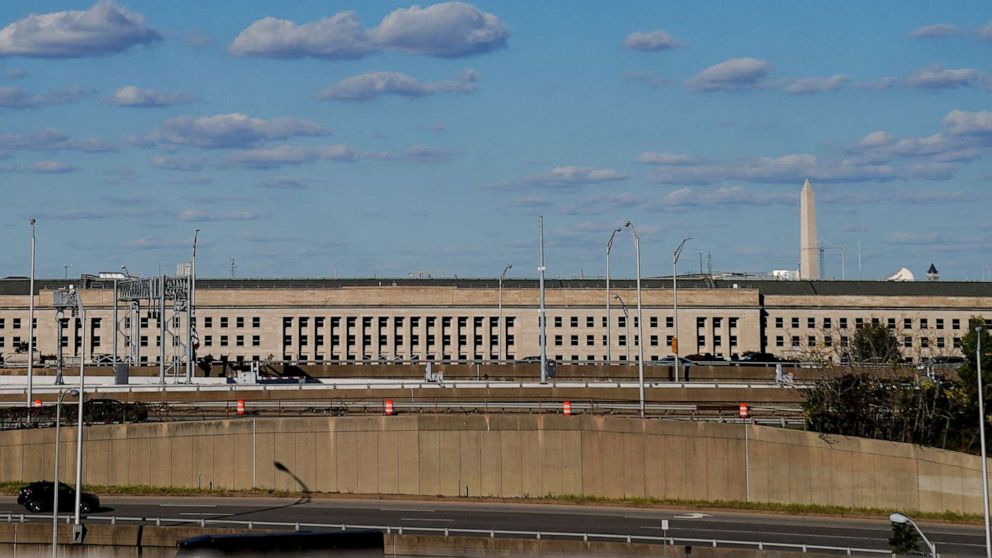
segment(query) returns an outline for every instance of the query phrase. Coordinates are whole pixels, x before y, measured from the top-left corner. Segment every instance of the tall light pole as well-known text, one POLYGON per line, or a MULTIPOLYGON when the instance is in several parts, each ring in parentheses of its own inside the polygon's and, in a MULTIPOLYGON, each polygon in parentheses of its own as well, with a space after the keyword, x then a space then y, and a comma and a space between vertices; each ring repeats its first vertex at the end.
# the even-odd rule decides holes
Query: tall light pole
POLYGON ((196 255, 198 235, 201 229, 197 228, 194 233, 190 270, 189 285, 190 290, 188 303, 189 307, 187 323, 187 337, 188 341, 187 354, 187 364, 186 379, 187 383, 191 383, 193 376, 195 355, 196 355, 197 336, 195 323, 196 317, 195 295, 196 275, 196 255))
POLYGON ((641 292, 641 280, 640 265, 639 236, 632 222, 628 220, 625 224, 631 231, 634 240, 635 254, 636 287, 637 291, 637 337, 635 341, 638 346, 638 367, 639 381, 640 415, 643 419, 645 415, 644 374, 643 331, 642 299, 641 292))
POLYGON ((674 333, 672 343, 672 349, 675 359, 675 381, 679 382, 681 364, 679 359, 678 340, 678 331, 677 278, 677 263, 686 242, 693 237, 688 237, 683 239, 676 249, 673 253, 673 317, 674 333))
POLYGON ((26 396, 27 407, 30 409, 33 401, 33 372, 34 350, 34 324, 35 302, 34 284, 35 276, 35 264, 36 242, 35 229, 36 219, 32 218, 28 220, 31 228, 31 255, 30 260, 29 301, 29 329, 28 352, 28 372, 26 396))
POLYGON ((78 395, 78 391, 74 389, 62 390, 58 397, 56 406, 54 462, 55 468, 54 476, 53 505, 52 534, 52 554, 53 558, 57 558, 58 540, 58 531, 57 527, 58 521, 59 499, 60 473, 60 435, 61 409, 65 395, 78 395))
POLYGON ((85 309, 83 305, 81 292, 77 292, 80 321, 82 325, 79 375, 78 400, 78 422, 77 426, 76 463, 74 533, 80 532, 81 527, 80 518, 80 510, 82 487, 82 468, 83 420, 84 410, 83 406, 85 381, 83 351, 86 342, 85 309))
POLYGON ((71 262, 70 264, 64 264, 64 279, 67 280, 68 278, 68 271, 72 266, 71 262))
POLYGON ((984 525, 985 533, 987 558, 992 558, 992 529, 990 529, 990 509, 988 475, 985 435, 985 424, 984 401, 982 374, 982 356, 981 339, 983 330, 983 326, 976 326, 976 332, 977 342, 976 355, 978 390, 979 417, 983 490, 984 525))
POLYGON ((539 273, 540 301, 539 315, 540 337, 540 380, 542 384, 547 382, 546 330, 545 289, 545 271, 546 269, 544 255, 544 236, 543 215, 539 220, 540 242, 540 264, 538 268, 539 273))
POLYGON ((628 310, 625 304, 622 299, 619 295, 615 295, 615 297, 621 305, 621 309, 624 315, 627 342, 625 343, 626 351, 626 360, 629 361, 630 357, 630 334, 629 336, 630 324, 628 310))
POLYGON ((606 246, 606 337, 606 356, 607 364, 611 363, 611 333, 612 329, 611 316, 610 278, 610 256, 615 235, 622 230, 619 226, 612 231, 606 246))
POLYGON ((498 285, 498 343, 498 360, 504 360, 504 336, 502 294, 503 282, 509 270, 512 269, 512 264, 505 265, 505 267, 499 278, 498 285))

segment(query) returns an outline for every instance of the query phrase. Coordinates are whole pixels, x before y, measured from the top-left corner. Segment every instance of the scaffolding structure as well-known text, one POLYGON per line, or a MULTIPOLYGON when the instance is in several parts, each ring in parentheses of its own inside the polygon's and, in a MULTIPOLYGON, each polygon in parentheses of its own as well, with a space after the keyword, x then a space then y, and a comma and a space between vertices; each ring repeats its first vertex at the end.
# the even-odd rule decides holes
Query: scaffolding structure
POLYGON ((141 362, 142 317, 150 326, 153 319, 157 322, 159 380, 163 385, 169 377, 175 383, 192 381, 196 343, 195 338, 193 292, 193 276, 187 264, 179 267, 180 272, 176 277, 165 276, 149 278, 130 278, 114 281, 114 322, 115 326, 114 353, 114 363, 121 362, 131 365, 136 365, 141 362), (116 339, 121 336, 124 340, 124 357, 120 357, 116 339))
MULTIPOLYGON (((63 339, 63 327, 65 311, 70 310, 73 317, 79 320, 81 327, 85 327, 85 310, 79 292, 70 284, 68 287, 57 289, 52 296, 56 313, 57 343, 56 377, 55 384, 60 385, 64 384, 63 375, 64 360, 63 339)), ((84 355, 84 348, 80 342, 79 355, 80 360, 84 355)))

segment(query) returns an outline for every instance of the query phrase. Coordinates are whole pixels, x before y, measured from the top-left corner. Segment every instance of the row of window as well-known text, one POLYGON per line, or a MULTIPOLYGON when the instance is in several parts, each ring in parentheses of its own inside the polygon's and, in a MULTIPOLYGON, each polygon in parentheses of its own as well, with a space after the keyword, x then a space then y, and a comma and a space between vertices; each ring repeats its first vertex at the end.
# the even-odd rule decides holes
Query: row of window
MULTIPOLYGON (((293 329, 295 320, 298 328, 302 329, 310 327, 310 317, 283 317, 283 329, 293 329)), ((423 322, 428 328, 436 327, 438 318, 433 316, 421 317, 414 316, 409 318, 409 324, 411 328, 419 328, 423 322)), ((372 328, 374 319, 380 328, 386 328, 389 323, 387 317, 361 317, 361 324, 364 329, 372 328)), ((460 329, 468 326, 468 317, 440 317, 442 327, 449 327, 455 322, 460 329)), ((324 328, 328 320, 324 317, 314 317, 313 322, 316 329, 324 328)), ((344 317, 346 327, 353 328, 358 325, 358 317, 344 317)), ((406 322, 406 317, 393 317, 393 326, 398 329, 403 327, 406 322)), ((332 317, 328 319, 332 330, 341 327, 341 317, 332 317)), ((484 323, 484 317, 473 317, 472 321, 475 328, 482 328, 484 323)), ((507 317, 503 319, 508 328, 514 327, 515 317, 507 317)), ((489 317, 489 327, 498 327, 499 323, 498 317, 489 317)))
MULTIPOLYGON (((347 346, 356 346, 373 347, 373 338, 364 335, 359 343, 355 335, 346 335, 347 346)), ((301 335, 297 338, 299 346, 310 346, 310 335, 301 335)), ((412 333, 410 340, 412 346, 419 346, 421 342, 421 335, 412 333)), ((284 334, 283 341, 284 346, 294 346, 294 336, 284 334)), ((326 337, 322 335, 316 335, 314 339, 316 347, 324 346, 326 337)), ((333 347, 341 344, 341 336, 335 334, 330 336, 330 342, 333 347)), ((427 345, 432 346, 436 345, 437 336, 429 334, 425 336, 427 345)), ((385 347, 389 345, 389 337, 380 335, 378 342, 379 347, 385 347)), ((393 338, 393 345, 403 345, 405 336, 396 334, 393 338)), ((451 345, 452 335, 441 335, 441 343, 446 346, 451 345)), ((466 335, 458 335, 459 346, 468 346, 468 339, 466 335)), ((515 343, 515 335, 506 335, 506 344, 512 347, 515 343)), ((494 347, 498 346, 499 340, 498 336, 491 336, 490 345, 494 347)), ((483 337, 475 337, 475 346, 483 346, 483 337)))
MULTIPOLYGON (((930 319, 920 317, 917 321, 912 318, 902 318, 901 323, 904 330, 914 330, 914 323, 922 330, 930 329, 930 319)), ((874 325, 882 325, 882 319, 878 318, 867 319, 859 317, 854 319, 855 328, 860 329, 867 323, 874 325)), ((823 329, 829 330, 834 327, 834 320, 829 317, 825 317, 819 322, 823 329)), ((845 317, 837 318, 837 327, 842 330, 849 327, 849 319, 845 317)), ((945 330, 945 319, 936 317, 933 321, 936 330, 945 330)), ((806 320, 806 328, 813 329, 818 327, 817 319, 809 316, 806 320)), ((885 322, 886 327, 894 330, 899 322, 897 318, 887 318, 885 322)), ((795 329, 800 328, 801 318, 791 316, 790 321, 791 328, 795 329)), ((785 327, 785 317, 775 317, 775 327, 780 329, 785 327)), ((961 330, 961 319, 951 319, 951 329, 956 330, 961 330)))
MULTIPOLYGON (((946 348, 946 337, 937 337, 932 340, 932 344, 930 338, 919 338, 919 346, 922 348, 928 348, 932 346, 939 348, 946 348)), ((902 336, 902 343, 903 347, 910 348, 914 346, 914 337, 910 336, 902 336)), ((790 347, 795 348, 801 348, 801 336, 791 336, 790 341, 790 347)), ((834 337, 829 335, 822 338, 822 346, 831 348, 834 344, 834 337)), ((818 341, 816 336, 808 336, 806 340, 806 347, 813 347, 818 346, 818 341)), ((846 348, 850 342, 849 336, 839 336, 839 345, 846 348)), ((775 347, 785 347, 785 336, 776 336, 775 347)), ((952 337, 952 346, 957 349, 961 348, 961 337, 952 337)))

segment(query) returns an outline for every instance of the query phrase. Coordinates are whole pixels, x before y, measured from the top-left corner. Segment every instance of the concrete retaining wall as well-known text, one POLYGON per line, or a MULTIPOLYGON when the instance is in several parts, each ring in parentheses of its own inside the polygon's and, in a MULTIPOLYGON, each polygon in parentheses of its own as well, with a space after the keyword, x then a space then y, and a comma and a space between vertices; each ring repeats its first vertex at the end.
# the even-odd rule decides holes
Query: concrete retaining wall
MULTIPOLYGON (((85 483, 105 485, 142 485, 244 489, 254 487, 295 491, 301 489, 290 476, 273 467, 278 460, 314 491, 343 493, 515 497, 535 497, 566 494, 620 498, 642 497, 675 499, 746 500, 748 476, 752 501, 977 513, 981 511, 980 460, 974 456, 896 443, 841 437, 822 438, 808 432, 749 426, 746 475, 744 425, 699 423, 591 416, 519 415, 418 416, 258 419, 88 427, 84 447, 85 483)), ((0 431, 0 481, 26 481, 52 477, 53 435, 51 430, 0 431)), ((63 479, 74 471, 74 428, 63 428, 63 479)))

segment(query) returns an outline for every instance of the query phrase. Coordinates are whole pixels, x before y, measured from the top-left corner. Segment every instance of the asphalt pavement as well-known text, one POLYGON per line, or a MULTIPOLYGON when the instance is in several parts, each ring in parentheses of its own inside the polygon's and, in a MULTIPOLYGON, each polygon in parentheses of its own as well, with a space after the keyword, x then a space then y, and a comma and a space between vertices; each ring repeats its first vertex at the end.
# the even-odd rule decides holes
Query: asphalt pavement
MULTIPOLYGON (((102 510, 92 515, 180 519, 191 522, 214 519, 388 526, 409 528, 428 527, 436 528, 589 533, 744 541, 817 545, 886 550, 891 525, 885 520, 802 516, 766 513, 747 513, 713 510, 687 510, 631 507, 470 502, 332 498, 295 499, 242 497, 109 497, 101 497, 102 510), (662 531, 663 519, 668 521, 668 532, 662 531)), ((984 536, 981 526, 925 522, 920 522, 921 529, 936 543, 939 552, 961 556, 984 556, 984 536)), ((28 513, 11 497, 0 497, 0 513, 28 513)))

